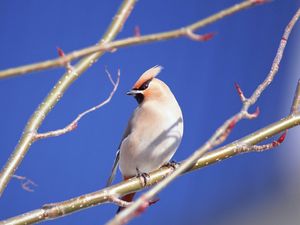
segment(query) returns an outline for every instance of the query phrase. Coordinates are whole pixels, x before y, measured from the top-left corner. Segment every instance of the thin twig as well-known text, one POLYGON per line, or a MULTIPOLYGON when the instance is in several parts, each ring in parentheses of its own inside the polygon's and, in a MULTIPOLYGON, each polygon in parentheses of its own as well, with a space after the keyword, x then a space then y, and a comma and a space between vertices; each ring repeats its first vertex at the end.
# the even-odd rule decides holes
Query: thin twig
MULTIPOLYGON (((89 55, 80 60, 73 68, 71 73, 65 73, 49 93, 45 99, 38 107, 30 119, 26 126, 22 136, 16 147, 14 151, 0 173, 0 196, 1 196, 7 185, 12 176, 22 161, 31 145, 35 140, 35 136, 39 128, 47 115, 53 108, 61 98, 70 85, 103 55, 104 53, 102 50, 91 55, 89 55)), ((124 0, 119 9, 116 15, 105 33, 99 43, 100 44, 104 44, 112 41, 121 30, 125 22, 132 10, 137 0, 124 0)))
POLYGON ((28 177, 17 175, 13 175, 12 177, 17 179, 21 181, 21 185, 24 190, 29 192, 33 192, 34 191, 33 187, 37 187, 37 184, 33 181, 32 180, 27 178, 28 177))
POLYGON ((245 97, 243 92, 241 88, 237 82, 234 83, 234 84, 238 94, 242 102, 246 101, 246 97, 245 97))
POLYGON ((97 105, 83 112, 76 117, 70 124, 65 127, 61 129, 58 129, 56 130, 43 133, 38 133, 35 135, 35 139, 43 139, 45 138, 59 136, 67 133, 72 131, 76 129, 80 120, 86 115, 91 112, 96 110, 102 107, 108 103, 110 102, 118 87, 120 79, 120 70, 118 70, 118 73, 116 82, 112 79, 111 75, 107 69, 106 68, 106 72, 109 79, 113 86, 113 88, 109 96, 103 101, 97 105))
POLYGON ((108 201, 117 205, 121 207, 128 207, 132 204, 131 203, 123 200, 117 197, 112 195, 108 195, 108 201))
MULTIPOLYGON (((258 110, 253 115, 248 112, 249 107, 253 105, 257 100, 260 96, 263 91, 267 88, 272 81, 278 70, 281 59, 290 33, 300 15, 300 10, 299 8, 285 29, 284 33, 281 40, 275 57, 269 73, 266 78, 255 90, 250 98, 246 98, 242 103, 243 103, 242 109, 236 114, 229 119, 222 125, 216 131, 207 142, 198 149, 186 160, 170 175, 168 176, 162 181, 153 187, 134 202, 128 207, 123 210, 112 219, 106 224, 113 225, 117 225, 126 223, 130 220, 137 216, 140 209, 144 205, 149 201, 177 177, 183 173, 187 170, 201 157, 208 151, 214 148, 215 146, 220 144, 219 138, 223 136, 228 130, 234 120, 235 120, 235 123, 245 118, 252 119, 258 116, 259 110, 258 110)), ((239 94, 241 96, 240 91, 239 94)))
POLYGON ((217 21, 225 17, 233 14, 253 6, 267 2, 266 0, 247 0, 240 3, 219 12, 213 15, 181 28, 165 32, 158 33, 147 35, 142 36, 136 35, 132 37, 112 42, 107 42, 98 44, 94 46, 88 47, 80 50, 74 51, 62 57, 37 63, 27 65, 4 70, 0 71, 0 78, 5 78, 13 76, 25 74, 30 72, 43 70, 51 68, 60 67, 64 67, 66 64, 66 62, 70 62, 75 59, 97 52, 114 51, 119 48, 131 46, 141 44, 159 41, 177 38, 181 37, 186 36, 194 40, 201 41, 207 40, 211 38, 212 34, 201 36, 194 34, 193 32, 200 28, 201 28, 217 21))
MULTIPOLYGON (((65 216, 78 211, 105 203, 111 202, 111 196, 118 197, 134 192, 141 191, 147 187, 152 186, 163 180, 167 176, 175 169, 171 167, 161 167, 161 168, 150 173, 148 178, 146 187, 143 185, 139 178, 133 178, 119 183, 104 189, 98 191, 73 198, 62 202, 45 205, 43 208, 37 209, 8 219, 0 222, 0 225, 15 225, 32 224, 65 216)), ((259 143, 278 134, 283 131, 299 125, 300 123, 300 113, 296 113, 280 120, 244 137, 216 150, 207 153, 196 161, 185 173, 193 171, 213 164, 232 157, 245 152, 240 147, 241 144, 251 146, 259 143)), ((249 151, 245 151, 246 154, 249 151)))
POLYGON ((277 147, 282 144, 286 137, 287 131, 287 130, 282 134, 281 134, 279 138, 276 140, 271 142, 271 143, 260 145, 238 145, 238 147, 236 151, 241 153, 254 152, 260 152, 273 149, 273 148, 277 147))
POLYGON ((201 35, 195 33, 191 30, 190 29, 186 29, 186 36, 192 40, 197 41, 207 41, 211 39, 212 39, 215 34, 216 33, 209 33, 201 35))
MULTIPOLYGON (((277 140, 271 142, 271 143, 260 145, 240 145, 237 151, 244 152, 252 152, 250 151, 260 152, 273 149, 273 148, 277 147, 282 144, 285 139, 287 134, 287 130, 285 130, 280 136, 277 140)), ((296 88, 294 95, 293 102, 291 107, 290 114, 292 116, 297 113, 299 112, 300 98, 300 80, 298 80, 296 88)), ((238 91, 242 99, 243 93, 238 84, 236 84, 237 91, 238 91)))

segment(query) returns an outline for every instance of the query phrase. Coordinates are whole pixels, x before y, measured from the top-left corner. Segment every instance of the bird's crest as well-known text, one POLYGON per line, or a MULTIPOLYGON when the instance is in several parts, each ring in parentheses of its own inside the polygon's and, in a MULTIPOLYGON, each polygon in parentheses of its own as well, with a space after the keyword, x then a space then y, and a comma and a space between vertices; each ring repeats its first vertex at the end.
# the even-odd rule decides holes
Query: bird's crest
POLYGON ((153 67, 144 72, 138 80, 133 87, 135 89, 139 89, 143 83, 144 83, 149 80, 153 79, 155 77, 159 74, 163 67, 158 65, 157 65, 153 67))

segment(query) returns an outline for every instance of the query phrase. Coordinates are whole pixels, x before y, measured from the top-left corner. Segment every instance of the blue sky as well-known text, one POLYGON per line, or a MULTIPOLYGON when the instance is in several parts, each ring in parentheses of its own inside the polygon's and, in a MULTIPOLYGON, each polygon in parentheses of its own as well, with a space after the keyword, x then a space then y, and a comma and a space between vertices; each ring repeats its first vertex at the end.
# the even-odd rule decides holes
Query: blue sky
MULTIPOLYGON (((204 142, 225 119, 239 110, 241 105, 233 84, 237 81, 249 96, 268 73, 285 26, 299 7, 299 0, 275 0, 268 4, 246 10, 201 29, 197 33, 217 32, 216 36, 208 42, 195 42, 185 38, 125 48, 105 55, 72 85, 44 122, 39 131, 47 131, 63 127, 81 112, 105 99, 112 88, 104 72, 105 65, 114 76, 120 67, 121 73, 121 84, 115 96, 108 105, 84 118, 76 131, 59 137, 38 141, 30 149, 16 174, 28 177, 38 184, 33 193, 25 192, 16 179, 12 180, 0 201, 0 220, 40 207, 46 203, 61 201, 102 188, 109 175, 115 152, 130 114, 136 106, 136 101, 125 95, 143 71, 155 65, 162 65, 164 69, 159 77, 169 85, 182 108, 185 125, 184 139, 174 158, 178 162, 187 157, 204 142)), ((291 140, 298 140, 288 136, 285 144, 274 151, 241 155, 179 178, 158 196, 162 199, 142 216, 134 220, 131 224, 200 224, 227 224, 235 224, 233 220, 239 215, 244 215, 243 220, 262 224, 263 219, 254 216, 260 206, 269 204, 271 198, 277 205, 283 204, 283 200, 274 200, 299 187, 296 169, 299 162, 295 156, 299 156, 298 150, 291 140)), ((56 47, 60 47, 66 52, 95 44, 108 26, 121 1, 98 1, 94 0, 80 1, 15 1, 1 0, 0 5, 0 69, 36 62, 57 56, 56 47)), ((4 165, 19 139, 28 119, 63 73, 65 69, 53 69, 18 77, 0 80, 0 101, 2 106, 0 113, 0 166, 4 165)), ((187 25, 238 2, 234 0, 210 1, 206 0, 166 1, 153 0, 149 1, 139 1, 118 38, 132 37, 135 25, 140 26, 142 35, 178 28, 187 25)), ((297 79, 299 75, 297 47, 300 33, 300 25, 297 24, 288 44, 278 76, 257 102, 262 113, 256 120, 239 122, 227 142, 232 141, 282 118, 288 114, 297 79)), ((45 224, 103 224, 115 214, 116 206, 107 204, 52 221, 45 224)), ((291 136, 300 129, 296 128, 290 132, 291 136)), ((275 217, 271 211, 265 217, 275 217)), ((284 212, 276 215, 284 219, 284 212)))

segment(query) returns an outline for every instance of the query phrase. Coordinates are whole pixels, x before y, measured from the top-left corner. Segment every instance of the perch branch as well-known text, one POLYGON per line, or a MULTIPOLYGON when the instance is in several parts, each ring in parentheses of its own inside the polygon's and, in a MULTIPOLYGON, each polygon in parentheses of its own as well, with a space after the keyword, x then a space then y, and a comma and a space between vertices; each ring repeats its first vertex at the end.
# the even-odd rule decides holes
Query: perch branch
MULTIPOLYGON (((229 119, 218 128, 215 133, 211 136, 207 142, 198 149, 186 160, 161 182, 160 182, 145 193, 128 207, 123 210, 119 213, 111 220, 106 224, 112 225, 123 224, 127 222, 138 215, 142 208, 157 194, 177 177, 186 171, 201 157, 208 151, 212 149, 216 146, 220 144, 225 140, 224 133, 226 138, 228 135, 228 130, 231 131, 233 126, 231 125, 236 123, 242 119, 252 119, 257 117, 259 113, 259 110, 252 114, 248 112, 249 107, 253 105, 257 100, 261 94, 270 84, 273 81, 274 77, 277 73, 287 41, 292 30, 300 15, 300 9, 298 9, 294 16, 288 24, 285 29, 282 37, 276 54, 271 67, 270 71, 264 81, 257 87, 253 93, 250 98, 246 98, 242 102, 242 107, 240 111, 229 119)), ((237 88, 239 94, 242 100, 243 93, 241 89, 237 88)), ((243 142, 241 146, 250 146, 244 143, 243 142)))
POLYGON ((193 33, 195 31, 201 28, 217 21, 227 16, 231 15, 240 11, 251 7, 255 5, 267 2, 266 0, 259 1, 257 0, 247 0, 232 6, 206 18, 198 21, 194 23, 181 28, 165 32, 157 33, 143 36, 135 35, 136 36, 112 42, 108 41, 103 42, 96 45, 79 50, 71 52, 71 53, 55 59, 32 64, 8 69, 0 71, 0 78, 5 78, 13 76, 25 74, 30 72, 43 70, 51 68, 60 67, 65 67, 67 63, 75 59, 92 54, 98 52, 103 52, 115 50, 122 47, 126 47, 141 44, 165 40, 177 38, 185 36, 198 41, 204 41, 210 39, 212 36, 212 34, 202 35, 197 35, 193 33))
MULTIPOLYGON (((16 147, 14 151, 3 168, 0 174, 0 196, 1 196, 7 185, 9 181, 21 162, 31 145, 35 140, 35 136, 40 126, 49 112, 50 112, 71 84, 92 65, 105 53, 103 51, 99 51, 85 57, 78 62, 72 69, 71 73, 65 73, 53 88, 45 99, 38 107, 30 119, 26 126, 22 136, 16 147)), ((132 10, 137 0, 124 0, 118 11, 111 24, 102 38, 98 44, 104 44, 112 41, 121 30, 125 22, 132 10)))
MULTIPOLYGON (((111 202, 111 195, 115 198, 134 192, 140 191, 147 187, 152 186, 163 180, 173 171, 173 167, 163 167, 150 173, 147 179, 147 185, 146 187, 141 183, 139 178, 133 178, 119 183, 101 190, 80 196, 58 203, 48 204, 43 207, 8 219, 0 222, 0 225, 15 225, 32 224, 65 216, 84 209, 102 204, 111 202)), ((196 161, 185 173, 193 171, 202 168, 243 153, 248 153, 249 151, 239 147, 242 145, 249 145, 247 146, 255 145, 283 131, 291 128, 300 124, 300 113, 295 113, 272 124, 225 146, 207 153, 196 161)))

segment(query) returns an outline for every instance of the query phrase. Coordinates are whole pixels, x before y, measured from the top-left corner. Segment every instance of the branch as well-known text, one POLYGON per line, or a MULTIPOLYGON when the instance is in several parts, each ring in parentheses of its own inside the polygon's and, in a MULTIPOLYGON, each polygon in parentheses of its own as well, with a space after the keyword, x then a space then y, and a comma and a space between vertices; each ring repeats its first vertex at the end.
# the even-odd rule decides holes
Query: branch
POLYGON ((122 207, 126 207, 130 206, 131 203, 126 201, 122 200, 119 198, 113 195, 108 195, 108 201, 122 207))
MULTIPOLYGON (((273 141, 270 143, 262 145, 255 145, 247 146, 245 145, 240 147, 243 152, 248 152, 252 151, 261 152, 267 150, 269 150, 282 144, 285 139, 287 134, 287 130, 285 130, 277 140, 273 141)), ((295 89, 294 97, 292 105, 290 112, 291 117, 292 116, 297 113, 299 112, 300 98, 300 80, 298 80, 296 90, 295 89)))
POLYGON ((0 71, 0 78, 5 78, 37 71, 58 67, 65 67, 67 63, 75 59, 92 54, 98 52, 105 52, 115 50, 122 47, 126 47, 141 44, 165 40, 177 38, 185 36, 193 40, 200 41, 204 41, 208 40, 212 37, 212 33, 204 35, 198 35, 194 34, 194 31, 217 21, 222 19, 227 16, 231 15, 240 11, 251 7, 260 4, 267 2, 267 0, 247 0, 241 2, 204 19, 198 21, 194 23, 181 28, 165 32, 157 33, 148 35, 132 37, 112 42, 108 41, 103 42, 96 45, 79 50, 71 52, 71 53, 55 59, 41 62, 0 71))
MULTIPOLYGON (((15 149, 6 164, 3 168, 0 174, 0 196, 1 196, 9 181, 11 177, 18 167, 31 145, 35 140, 35 136, 40 126, 49 112, 50 112, 63 95, 70 85, 92 65, 105 53, 103 51, 99 51, 80 60, 72 69, 71 73, 67 72, 61 78, 49 93, 45 99, 38 107, 30 119, 26 126, 22 136, 15 149)), ((111 24, 102 38, 98 44, 104 44, 112 41, 121 30, 125 22, 132 10, 137 0, 124 0, 118 11, 111 24)))
MULTIPOLYGON (((139 178, 133 178, 101 190, 80 196, 58 203, 48 204, 43 207, 8 219, 0 222, 0 225, 11 225, 32 224, 65 216, 83 209, 106 203, 111 202, 111 196, 118 197, 134 192, 140 191, 145 188, 156 184, 161 181, 173 171, 173 167, 161 167, 161 168, 149 174, 149 178, 147 178, 147 186, 145 187, 139 178)), ((250 152, 239 147, 242 145, 249 145, 249 146, 257 144, 283 131, 291 128, 300 124, 300 113, 296 113, 280 120, 247 136, 215 150, 205 154, 204 156, 199 159, 187 170, 184 173, 190 172, 213 164, 240 154, 250 152)))
MULTIPOLYGON (((212 149, 223 142, 233 127, 232 125, 234 120, 234 124, 243 119, 252 119, 257 117, 259 113, 259 110, 252 114, 248 112, 249 107, 253 105, 257 100, 260 96, 263 91, 268 87, 273 80, 279 68, 279 65, 289 36, 291 31, 294 26, 300 15, 300 9, 298 9, 294 16, 286 27, 283 35, 280 42, 276 55, 272 64, 271 69, 265 80, 257 87, 250 98, 246 98, 241 90, 238 85, 237 88, 238 92, 242 100, 243 105, 240 111, 229 119, 219 127, 213 135, 209 139, 206 143, 199 148, 186 160, 175 169, 173 173, 168 176, 161 182, 156 185, 145 193, 128 207, 123 210, 119 213, 111 220, 106 224, 112 225, 123 224, 127 222, 138 215, 142 208, 156 195, 164 188, 169 184, 177 177, 186 171, 201 157, 208 151, 212 149)), ((238 147, 245 146, 249 146, 248 144, 243 143, 238 147)))
POLYGON ((120 79, 120 70, 118 70, 118 74, 116 82, 115 83, 107 69, 106 72, 108 76, 108 77, 113 86, 113 88, 109 96, 103 101, 97 105, 85 111, 77 116, 70 124, 65 127, 61 129, 56 130, 43 133, 37 133, 34 138, 35 140, 58 136, 65 134, 74 130, 78 127, 78 124, 81 119, 86 115, 91 112, 96 110, 102 107, 108 103, 110 102, 118 87, 120 79))
POLYGON ((260 152, 273 149, 273 148, 277 147, 282 144, 286 137, 287 131, 287 130, 276 140, 271 142, 271 143, 260 145, 242 145, 238 147, 238 150, 244 152, 260 152))
POLYGON ((32 192, 34 191, 33 187, 37 187, 37 184, 35 182, 28 178, 24 176, 17 175, 13 175, 12 177, 19 180, 20 182, 21 180, 21 186, 24 190, 28 192, 32 192))

